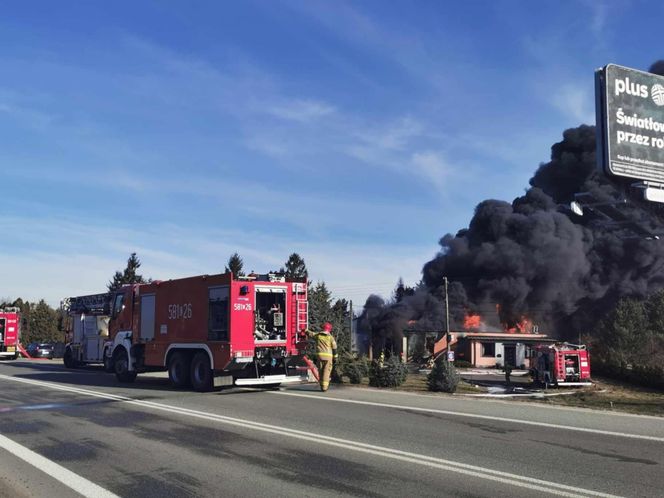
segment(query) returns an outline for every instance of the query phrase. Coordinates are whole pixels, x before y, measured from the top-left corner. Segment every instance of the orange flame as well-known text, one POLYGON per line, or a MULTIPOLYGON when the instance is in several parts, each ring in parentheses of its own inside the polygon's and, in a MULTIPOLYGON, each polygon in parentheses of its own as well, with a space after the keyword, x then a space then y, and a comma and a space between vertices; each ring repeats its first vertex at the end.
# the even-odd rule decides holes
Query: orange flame
MULTIPOLYGON (((533 321, 523 315, 518 322, 512 327, 508 327, 506 323, 502 325, 506 333, 522 333, 524 334, 529 333, 533 333, 534 327, 533 321)), ((500 304, 496 304, 496 312, 500 315, 501 308, 500 304)))
POLYGON ((479 329, 482 327, 482 323, 480 315, 476 314, 466 314, 464 321, 464 330, 475 329, 479 329))
POLYGON ((533 331, 533 322, 526 317, 522 317, 520 321, 516 323, 514 327, 509 328, 505 327, 506 332, 511 333, 523 333, 521 334, 530 333, 533 331))

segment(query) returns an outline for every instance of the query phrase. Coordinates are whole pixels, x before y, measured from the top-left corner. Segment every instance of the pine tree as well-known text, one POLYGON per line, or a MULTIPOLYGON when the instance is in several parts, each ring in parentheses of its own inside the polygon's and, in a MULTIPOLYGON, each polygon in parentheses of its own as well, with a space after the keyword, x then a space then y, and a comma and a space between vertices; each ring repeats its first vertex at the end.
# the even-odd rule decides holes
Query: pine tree
POLYGON ((460 377, 456 369, 452 363, 439 359, 434 366, 427 378, 427 386, 430 391, 454 393, 455 392, 460 381, 460 377))
POLYGON ((325 322, 330 322, 333 328, 332 332, 337 342, 339 353, 346 352, 350 352, 351 347, 350 326, 350 317, 348 301, 344 299, 338 299, 333 303, 332 295, 324 282, 319 282, 309 290, 309 327, 311 330, 318 331, 322 329, 325 322))
POLYGON ((342 352, 351 352, 351 320, 348 301, 345 299, 337 299, 331 309, 332 315, 333 332, 337 342, 340 354, 342 352))
POLYGON ((115 291, 125 284, 146 283, 146 281, 141 275, 137 273, 138 268, 142 265, 135 252, 131 254, 127 261, 127 265, 123 272, 116 271, 111 281, 107 285, 109 292, 115 291))
POLYGON ((322 330, 324 323, 332 321, 331 301, 332 299, 331 293, 324 282, 319 282, 311 288, 308 293, 309 309, 309 327, 311 330, 318 331, 322 330))
POLYGON ((405 286, 402 278, 400 276, 397 283, 397 284, 393 293, 393 301, 397 303, 401 302, 404 296, 405 288, 405 286))
POLYGON ((229 258, 225 271, 228 272, 230 271, 235 277, 244 275, 243 268, 243 261, 239 254, 235 251, 229 258))
POLYGON ((58 329, 58 313, 52 308, 42 299, 35 305, 31 308, 28 320, 29 323, 28 332, 23 342, 55 342, 63 340, 63 335, 58 329))
POLYGON ((396 303, 400 303, 405 296, 411 296, 415 294, 415 288, 411 287, 405 285, 402 278, 400 277, 393 292, 392 300, 396 303))
POLYGON ((298 253, 292 253, 289 257, 285 264, 285 267, 280 268, 280 273, 284 273, 286 277, 291 278, 308 278, 308 271, 304 259, 300 257, 298 253))

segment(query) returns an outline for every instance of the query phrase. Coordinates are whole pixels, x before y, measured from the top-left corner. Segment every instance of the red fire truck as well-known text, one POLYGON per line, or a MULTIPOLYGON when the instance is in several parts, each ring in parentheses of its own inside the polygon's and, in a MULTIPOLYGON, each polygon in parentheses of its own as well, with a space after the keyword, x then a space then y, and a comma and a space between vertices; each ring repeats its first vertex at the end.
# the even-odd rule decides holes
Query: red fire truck
POLYGON ((172 383, 179 387, 191 386, 198 391, 208 391, 214 386, 233 385, 278 385, 285 382, 301 382, 301 377, 289 374, 300 355, 302 344, 298 342, 298 333, 308 326, 307 282, 303 279, 291 279, 279 274, 251 275, 235 278, 229 273, 139 284, 126 285, 111 295, 108 346, 105 350, 105 365, 113 369, 120 382, 132 382, 140 372, 167 370, 172 383))
POLYGON ((585 346, 563 343, 564 344, 542 345, 536 347, 531 370, 534 382, 546 387, 553 386, 576 386, 591 385, 590 368, 590 358, 585 346))
POLYGON ((14 359, 18 358, 19 352, 21 330, 20 309, 16 307, 7 307, 0 310, 0 358, 7 359, 14 359))

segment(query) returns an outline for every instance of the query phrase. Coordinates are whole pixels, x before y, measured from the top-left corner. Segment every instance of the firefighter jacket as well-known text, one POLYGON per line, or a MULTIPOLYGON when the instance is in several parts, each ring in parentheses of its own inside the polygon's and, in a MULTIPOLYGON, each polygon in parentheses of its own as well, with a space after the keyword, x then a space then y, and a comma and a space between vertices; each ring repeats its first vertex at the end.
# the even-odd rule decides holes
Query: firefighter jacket
POLYGON ((335 339, 331 334, 324 332, 315 333, 309 332, 307 334, 315 340, 317 359, 324 360, 336 360, 338 356, 337 353, 337 344, 335 339))

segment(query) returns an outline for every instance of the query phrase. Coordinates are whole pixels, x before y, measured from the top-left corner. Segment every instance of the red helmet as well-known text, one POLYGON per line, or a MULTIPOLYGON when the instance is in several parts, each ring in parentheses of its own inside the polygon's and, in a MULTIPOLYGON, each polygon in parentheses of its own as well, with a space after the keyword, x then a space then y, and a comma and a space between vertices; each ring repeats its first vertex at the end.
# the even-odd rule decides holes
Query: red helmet
POLYGON ((326 322, 323 326, 323 330, 326 332, 331 332, 332 328, 333 328, 331 323, 330 322, 326 322))

